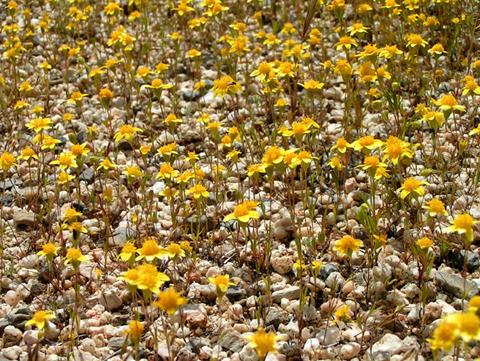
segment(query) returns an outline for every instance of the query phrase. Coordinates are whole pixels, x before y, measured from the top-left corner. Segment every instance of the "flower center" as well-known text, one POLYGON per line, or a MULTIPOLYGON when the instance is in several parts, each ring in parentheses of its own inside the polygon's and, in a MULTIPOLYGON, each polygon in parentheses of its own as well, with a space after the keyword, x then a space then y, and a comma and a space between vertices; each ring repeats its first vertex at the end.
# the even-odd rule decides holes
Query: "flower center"
POLYGON ((403 186, 405 190, 411 192, 415 190, 419 185, 419 181, 413 178, 409 178, 407 179, 406 179, 403 186))
POLYGON ((466 214, 462 215, 460 215, 455 218, 454 223, 455 227, 462 229, 471 229, 473 225, 473 222, 472 217, 466 214))
POLYGON ((155 240, 146 240, 143 245, 142 250, 143 254, 148 256, 157 254, 159 250, 159 247, 155 240))
POLYGON ((249 210, 248 206, 244 204, 239 204, 241 205, 236 206, 234 212, 234 214, 236 218, 248 215, 249 211, 249 210))

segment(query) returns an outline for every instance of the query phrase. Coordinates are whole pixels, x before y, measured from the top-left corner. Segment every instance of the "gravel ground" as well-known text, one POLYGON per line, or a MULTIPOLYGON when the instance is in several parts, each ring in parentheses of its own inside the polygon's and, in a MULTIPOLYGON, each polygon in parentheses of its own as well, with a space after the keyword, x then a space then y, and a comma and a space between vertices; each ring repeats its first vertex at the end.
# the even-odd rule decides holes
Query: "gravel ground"
POLYGON ((478 127, 480 98, 480 42, 475 1, 351 1, 200 1, 19 1, 1 2, 0 134, 0 361, 9 360, 263 360, 430 360, 467 360, 479 357, 480 322, 471 341, 458 331, 453 347, 436 347, 434 329, 451 314, 463 314, 470 300, 480 292, 480 227, 478 127), (271 348, 251 341, 264 330, 276 336, 271 348), (37 323, 38 311, 47 311, 50 321, 37 323), (136 270, 135 281, 127 272, 136 270))

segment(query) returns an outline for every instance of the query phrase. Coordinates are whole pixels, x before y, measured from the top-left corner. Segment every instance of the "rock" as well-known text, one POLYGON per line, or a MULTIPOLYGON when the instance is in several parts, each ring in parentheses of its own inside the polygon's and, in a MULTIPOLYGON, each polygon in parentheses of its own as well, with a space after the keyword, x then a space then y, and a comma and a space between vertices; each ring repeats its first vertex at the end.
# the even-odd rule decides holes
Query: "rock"
POLYGON ((355 283, 352 281, 347 281, 343 286, 341 291, 343 295, 347 295, 352 292, 355 288, 355 283))
POLYGON ((24 332, 23 339, 26 345, 28 346, 32 346, 38 343, 38 331, 36 330, 28 330, 24 332))
POLYGON ((273 236, 276 240, 281 241, 289 241, 293 238, 294 230, 295 232, 295 227, 291 219, 289 218, 284 217, 274 223, 273 228, 273 236))
POLYGON ((165 189, 165 183, 162 181, 158 181, 160 182, 155 182, 151 188, 149 189, 156 195, 157 195, 165 189))
POLYGON ((14 187, 20 186, 22 183, 20 180, 15 178, 16 179, 8 179, 4 181, 0 181, 0 190, 4 191, 9 190, 14 187))
POLYGON ((479 288, 473 281, 469 280, 465 280, 465 291, 464 288, 464 279, 460 276, 456 274, 449 273, 442 271, 436 271, 433 275, 434 280, 438 286, 451 293, 457 297, 461 297, 465 293, 466 298, 469 299, 475 295, 479 292, 479 288))
POLYGON ((355 178, 353 177, 346 180, 345 183, 344 188, 345 186, 345 191, 347 194, 352 192, 358 188, 358 184, 355 178))
POLYGON ((8 192, 9 193, 3 193, 0 198, 0 204, 5 207, 10 206, 12 206, 14 202, 14 197, 12 193, 8 192))
POLYGON ((247 345, 243 347, 239 354, 239 357, 241 361, 257 361, 258 359, 257 355, 254 349, 247 345))
POLYGON ((338 272, 338 267, 334 264, 330 263, 326 263, 320 270, 320 271, 319 275, 321 279, 325 281, 331 273, 336 272, 338 272))
POLYGON ((132 144, 133 143, 123 139, 119 141, 117 145, 117 149, 121 151, 125 151, 126 152, 131 151, 134 149, 132 144))
POLYGON ((345 280, 342 275, 338 272, 332 272, 327 278, 325 281, 325 285, 331 289, 335 289, 336 290, 344 286, 345 280))
POLYGON ((405 295, 408 299, 412 300, 419 296, 421 291, 417 285, 413 283, 408 283, 410 284, 405 285, 401 290, 405 295))
POLYGON ((203 305, 193 304, 188 304, 183 307, 181 314, 183 321, 187 323, 190 328, 206 328, 208 321, 208 316, 207 311, 203 305))
POLYGON ((290 314, 287 312, 277 307, 273 306, 268 309, 268 312, 265 319, 266 326, 270 326, 273 325, 277 329, 280 324, 286 324, 288 323, 290 318, 290 314))
POLYGON ((359 343, 354 342, 350 342, 350 343, 343 345, 340 349, 340 358, 343 360, 349 360, 355 357, 360 353, 361 347, 359 343))
POLYGON ((387 333, 367 351, 368 360, 375 361, 379 360, 386 361, 390 360, 392 356, 398 354, 402 351, 403 347, 402 340, 397 336, 393 334, 387 333))
POLYGON ((14 222, 17 229, 22 230, 30 228, 33 228, 37 221, 35 213, 27 211, 19 210, 21 211, 14 212, 13 217, 14 222))
POLYGON ((198 289, 200 293, 200 296, 208 300, 215 300, 217 297, 216 287, 212 284, 208 284, 204 285, 198 285, 198 289))
POLYGON ((20 329, 24 329, 26 321, 30 319, 31 315, 28 307, 23 307, 15 309, 7 315, 7 318, 10 324, 20 329))
POLYGON ((4 302, 12 307, 14 307, 17 305, 21 298, 20 299, 20 294, 13 290, 8 290, 4 297, 4 302))
POLYGON ((425 310, 425 314, 429 319, 434 320, 438 319, 445 316, 446 315, 457 312, 456 311, 456 309, 451 305, 442 300, 439 299, 426 305, 425 310))
POLYGON ((247 341, 243 338, 241 334, 235 331, 228 331, 222 336, 224 337, 220 337, 219 344, 222 348, 228 351, 233 352, 240 352, 247 343, 247 341))
POLYGON ((99 296, 99 301, 101 305, 103 305, 106 309, 110 311, 115 310, 121 307, 123 303, 121 298, 118 296, 119 292, 114 290, 108 290, 104 292, 99 296))
POLYGON ((341 101, 342 99, 342 91, 338 88, 331 87, 324 89, 323 94, 326 99, 330 99, 336 101, 341 101))
POLYGON ((182 361, 190 361, 197 360, 198 358, 198 352, 193 352, 193 351, 189 345, 182 347, 178 352, 176 356, 175 360, 182 361))
POLYGON ((362 336, 364 341, 368 341, 370 338, 370 332, 366 330, 363 334, 361 329, 356 327, 357 326, 353 326, 343 331, 342 330, 342 335, 345 340, 352 342, 361 342, 362 338, 362 336))
POLYGON ((94 170, 91 168, 86 168, 80 175, 80 180, 84 180, 85 181, 89 184, 93 182, 95 174, 94 170))
POLYGON ((157 349, 157 353, 160 357, 161 360, 169 360, 169 351, 166 342, 158 342, 157 349))
POLYGON ((56 341, 60 333, 57 327, 54 323, 51 322, 50 321, 48 329, 47 327, 45 333, 45 338, 50 341, 56 341))
POLYGON ((175 140, 174 136, 170 133, 166 131, 162 131, 155 142, 154 146, 157 148, 162 145, 173 143, 175 140))
POLYGON ((126 341, 124 337, 112 337, 108 342, 108 347, 115 351, 116 351, 122 348, 126 341))
MULTIPOLYGON (((461 271, 463 270, 464 266, 465 250, 455 251, 451 250, 446 258, 451 259, 451 260, 455 268, 461 271)), ((468 272, 472 273, 476 271, 480 268, 480 255, 476 252, 468 251, 466 259, 468 272)))
POLYGON ((320 311, 324 314, 332 314, 335 310, 344 305, 343 301, 341 299, 337 298, 333 298, 323 303, 320 307, 320 311))
POLYGON ((323 330, 316 335, 320 342, 320 344, 325 346, 332 345, 338 343, 340 339, 341 333, 339 328, 335 326, 331 326, 333 327, 327 327, 326 330, 323 330))
POLYGON ((199 101, 201 105, 211 105, 217 103, 217 99, 212 90, 209 90, 206 94, 199 99, 199 101))
POLYGON ((100 360, 88 352, 81 350, 77 348, 78 349, 74 349, 73 354, 73 358, 74 360, 89 361, 95 361, 100 360))
POLYGON ((39 188, 35 186, 33 187, 25 187, 19 190, 18 193, 21 197, 28 201, 37 200, 35 201, 43 200, 44 198, 43 192, 39 192, 39 188))
POLYGON ((187 90, 183 90, 181 93, 184 100, 189 102, 197 100, 201 97, 201 93, 197 91, 187 90))
POLYGON ((291 300, 298 299, 300 295, 300 287, 296 286, 288 286, 281 290, 276 291, 272 293, 272 298, 273 302, 279 302, 284 298, 291 300))
POLYGON ((386 298, 387 302, 388 302, 393 305, 401 307, 405 306, 409 304, 408 300, 402 292, 397 290, 393 290, 388 293, 388 294, 386 298))
POLYGON ((1 319, 0 320, 0 337, 2 336, 5 329, 10 323, 9 323, 8 319, 4 318, 3 318, 1 319))
POLYGON ((3 336, 3 346, 6 347, 17 345, 22 339, 23 334, 21 330, 18 329, 11 325, 10 325, 5 328, 3 336))
POLYGON ((246 290, 238 286, 232 286, 230 287, 229 287, 226 293, 226 297, 232 302, 237 302, 245 298, 246 298, 247 294, 246 290))
POLYGON ((315 353, 320 347, 320 342, 318 338, 311 338, 306 341, 303 348, 304 352, 308 354, 309 355, 313 356, 315 353))
POLYGON ((10 347, 7 347, 3 349, 1 354, 3 355, 5 359, 10 360, 19 360, 20 356, 22 352, 22 348, 19 346, 14 346, 10 347))
POLYGON ((134 238, 136 234, 136 232, 133 228, 122 225, 120 225, 114 230, 112 238, 109 239, 111 243, 112 246, 115 246, 120 247, 124 245, 128 239, 134 238))
POLYGON ((289 273, 292 269, 292 267, 294 263, 294 257, 292 256, 282 256, 278 257, 272 256, 271 259, 271 264, 274 271, 282 275, 289 273))

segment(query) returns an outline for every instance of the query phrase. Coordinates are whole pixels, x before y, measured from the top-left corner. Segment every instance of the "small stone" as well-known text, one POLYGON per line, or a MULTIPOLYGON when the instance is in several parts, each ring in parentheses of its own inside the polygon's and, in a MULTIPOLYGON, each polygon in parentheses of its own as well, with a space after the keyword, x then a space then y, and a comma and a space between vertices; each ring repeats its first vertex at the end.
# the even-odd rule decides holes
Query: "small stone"
POLYGON ((350 343, 343 345, 340 350, 340 358, 343 360, 349 360, 355 357, 360 353, 361 347, 359 343, 354 342, 350 342, 350 343))
POLYGON ((354 326, 351 328, 349 328, 343 331, 342 330, 342 335, 345 340, 352 342, 359 342, 363 339, 364 341, 368 341, 370 339, 370 335, 369 331, 365 330, 363 333, 361 329, 360 329, 354 326))
POLYGON ((128 239, 135 237, 136 232, 133 228, 120 225, 114 230, 112 238, 108 238, 112 246, 115 246, 120 247, 124 245, 128 239))
POLYGON ((240 360, 243 361, 257 361, 258 359, 257 355, 254 349, 247 345, 243 347, 239 354, 240 360))
POLYGON ((23 183, 18 179, 8 179, 5 181, 0 181, 0 190, 5 191, 5 190, 9 190, 14 187, 21 185, 23 183))
POLYGON ((352 192, 358 188, 358 184, 355 178, 353 177, 351 178, 350 178, 345 181, 345 186, 344 184, 345 191, 347 194, 352 192))
POLYGON ((232 302, 237 302, 245 298, 247 294, 246 290, 238 286, 233 286, 229 287, 226 293, 226 297, 232 302))
POLYGON ((11 325, 12 325, 20 329, 24 329, 26 321, 30 319, 31 315, 28 307, 22 307, 20 308, 14 309, 13 311, 8 314, 7 318, 11 325))
POLYGON ((11 325, 10 325, 5 328, 3 336, 3 345, 7 347, 15 345, 19 343, 23 336, 22 331, 11 325))
POLYGON ((336 101, 341 101, 342 99, 342 91, 338 88, 331 87, 324 89, 323 94, 326 99, 330 99, 336 101))
POLYGON ((207 270, 206 275, 207 278, 214 277, 215 277, 221 274, 222 272, 222 271, 218 266, 214 266, 212 267, 211 267, 207 270))
POLYGON ((416 298, 420 293, 421 292, 419 288, 416 284, 412 283, 408 283, 410 284, 405 285, 401 290, 405 295, 408 299, 412 300, 416 298))
POLYGON ((98 358, 94 357, 91 353, 78 349, 74 349, 73 354, 73 358, 74 360, 91 361, 95 361, 99 360, 98 358))
POLYGON ((164 182, 162 181, 158 182, 155 182, 151 188, 150 188, 153 192, 156 196, 157 195, 164 190, 166 186, 164 182))
POLYGON ((290 314, 287 312, 279 308, 273 306, 269 308, 269 309, 265 319, 266 326, 270 326, 272 325, 276 327, 277 329, 280 324, 287 324, 290 318, 290 314))
POLYGON ((337 327, 329 327, 325 330, 323 330, 316 335, 322 345, 326 346, 335 344, 339 342, 341 333, 339 328, 337 327))
POLYGON ((22 348, 19 346, 13 346, 11 347, 7 347, 2 350, 2 355, 8 360, 18 360, 22 352, 22 348))
MULTIPOLYGON (((459 270, 463 270, 465 260, 465 250, 455 251, 451 250, 448 254, 447 258, 452 261, 454 267, 459 270)), ((468 272, 472 273, 480 268, 480 257, 477 252, 467 251, 466 263, 468 272)))
POLYGON ((326 263, 320 270, 320 274, 319 275, 321 279, 325 281, 331 273, 336 272, 338 272, 338 267, 334 264, 330 263, 326 263))
POLYGON ((320 347, 320 342, 318 338, 311 338, 306 341, 303 348, 304 352, 308 354, 313 356, 316 350, 318 350, 320 347))
POLYGON ((101 305, 103 305, 107 310, 112 311, 110 310, 115 310, 121 307, 123 303, 121 298, 118 296, 119 292, 114 290, 109 290, 102 293, 99 299, 101 305))
POLYGON ((4 297, 4 302, 9 305, 13 307, 15 307, 18 303, 20 300, 20 296, 17 292, 13 290, 8 290, 4 297))
POLYGON ((56 341, 60 333, 56 325, 52 323, 49 323, 49 327, 45 329, 45 335, 46 339, 50 341, 56 341))
POLYGON ((274 223, 273 228, 273 235, 276 240, 281 241, 288 241, 292 239, 294 233, 295 227, 291 219, 289 218, 282 218, 274 223))
POLYGON ((292 256, 286 256, 276 257, 272 256, 271 260, 271 264, 274 271, 282 275, 289 273, 292 269, 292 267, 294 263, 294 257, 292 256))
POLYGON ((95 175, 95 173, 93 169, 91 168, 86 168, 80 175, 80 180, 84 180, 85 181, 89 184, 93 182, 95 175))
POLYGON ((331 314, 337 309, 343 305, 343 303, 340 299, 336 298, 333 298, 323 303, 320 307, 320 311, 324 314, 331 314))
POLYGON ((121 349, 125 343, 125 338, 123 337, 112 337, 108 342, 108 347, 115 351, 121 349))
POLYGON ((355 286, 354 282, 350 281, 348 281, 343 285, 342 289, 342 293, 343 295, 347 295, 351 293, 354 290, 355 286))
POLYGON ((402 340, 397 336, 393 334, 387 333, 377 342, 375 343, 367 353, 369 360, 375 361, 378 360, 390 360, 391 357, 401 352, 403 347, 402 340))
POLYGON ((168 360, 169 358, 169 352, 168 345, 165 343, 167 342, 159 342, 157 346, 157 354, 160 356, 161 360, 168 360))
POLYGON ((19 194, 25 199, 30 201, 31 200, 43 200, 43 195, 41 191, 40 193, 38 187, 25 187, 19 190, 19 194))
POLYGON ((31 228, 36 224, 36 217, 35 213, 21 210, 16 212, 13 215, 13 219, 16 227, 21 230, 31 228))
POLYGON ((443 271, 436 271, 433 275, 434 280, 440 287, 456 296, 457 297, 461 297, 465 293, 466 298, 469 299, 475 295, 479 292, 478 286, 471 280, 465 280, 465 291, 464 288, 464 278, 459 275, 445 272, 443 271))
POLYGON ((340 288, 344 286, 345 280, 342 275, 338 272, 332 272, 327 278, 325 281, 326 286, 330 288, 331 289, 335 289, 335 290, 340 288))
POLYGON ((158 147, 162 145, 174 142, 175 140, 174 136, 170 133, 165 131, 162 131, 159 136, 156 143, 158 142, 158 144, 155 144, 155 147, 158 147))
POLYGON ((198 100, 201 96, 201 93, 197 91, 188 90, 184 90, 183 92, 182 90, 182 97, 184 100, 189 102, 198 100))
POLYGON ((9 324, 9 323, 8 319, 4 318, 3 318, 1 319, 0 320, 0 335, 2 335, 5 329, 9 324))
POLYGON ((199 292, 200 297, 201 297, 208 300, 215 300, 217 296, 216 288, 215 285, 211 284, 208 284, 204 285, 197 285, 197 288, 199 292))
POLYGON ((219 342, 220 346, 225 350, 232 352, 240 352, 246 344, 247 342, 242 336, 240 333, 233 331, 227 331, 225 335, 223 336, 219 342))
POLYGON ((278 353, 270 353, 266 355, 265 361, 287 361, 287 357, 285 355, 278 353))
POLYGON ((182 310, 181 314, 184 322, 188 324, 190 328, 206 328, 208 321, 208 316, 207 311, 203 305, 191 304, 193 305, 186 305, 182 310))
POLYGON ((36 345, 34 344, 38 343, 38 331, 36 330, 28 330, 24 332, 23 339, 26 345, 31 346, 36 345))
POLYGON ((207 360, 211 358, 212 357, 212 353, 213 351, 211 347, 207 346, 204 346, 200 348, 199 357, 202 360, 207 360))
POLYGON ((288 286, 281 290, 276 291, 272 293, 272 300, 277 303, 281 301, 281 299, 285 298, 289 300, 299 299, 300 295, 300 287, 296 286, 288 286))

